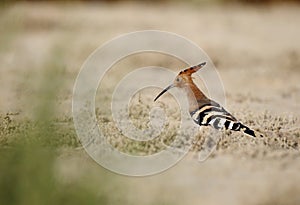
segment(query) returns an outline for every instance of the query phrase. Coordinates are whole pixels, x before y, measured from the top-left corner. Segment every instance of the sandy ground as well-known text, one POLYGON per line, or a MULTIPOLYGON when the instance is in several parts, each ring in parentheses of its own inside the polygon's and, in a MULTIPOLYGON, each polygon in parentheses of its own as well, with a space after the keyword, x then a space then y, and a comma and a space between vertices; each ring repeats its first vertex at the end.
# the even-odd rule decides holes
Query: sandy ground
MULTIPOLYGON (((57 117, 71 116, 71 102, 73 85, 81 66, 90 53, 103 43, 123 33, 139 30, 152 29, 174 32, 195 42, 205 50, 215 64, 223 82, 226 93, 226 107, 238 118, 265 133, 268 138, 261 140, 254 140, 236 133, 226 135, 221 141, 215 153, 204 163, 199 163, 192 154, 175 166, 163 173, 145 178, 135 178, 119 176, 109 173, 95 163, 84 152, 67 149, 58 161, 63 178, 70 180, 89 174, 96 177, 104 173, 113 179, 119 187, 126 185, 126 190, 122 190, 126 197, 120 199, 123 203, 134 204, 153 204, 158 197, 165 204, 300 204, 300 174, 300 157, 299 153, 300 133, 299 121, 300 113, 300 40, 300 7, 296 5, 282 5, 257 7, 233 6, 191 6, 180 4, 176 5, 143 5, 130 3, 111 5, 99 4, 73 5, 29 4, 17 4, 2 10, 0 21, 1 28, 0 49, 0 113, 17 113, 20 118, 28 117, 35 108, 35 93, 41 81, 39 77, 46 69, 50 69, 53 62, 63 65, 64 84, 57 92, 57 117)), ((184 63, 165 57, 148 55, 134 57, 118 64, 111 73, 111 77, 102 88, 103 95, 98 98, 98 107, 109 106, 109 98, 114 87, 122 76, 134 68, 149 65, 167 66, 177 73, 184 63), (123 68, 122 72, 117 72, 118 66, 123 68)), ((109 119, 109 112, 101 113, 109 119)), ((115 187, 110 187, 112 195, 115 187)))

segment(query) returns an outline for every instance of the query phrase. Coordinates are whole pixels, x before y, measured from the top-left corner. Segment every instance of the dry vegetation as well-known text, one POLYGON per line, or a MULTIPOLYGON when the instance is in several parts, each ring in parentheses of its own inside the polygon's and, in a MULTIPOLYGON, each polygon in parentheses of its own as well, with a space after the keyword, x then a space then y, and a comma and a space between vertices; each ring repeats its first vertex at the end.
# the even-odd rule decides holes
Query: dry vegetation
MULTIPOLYGON (((0 204, 46 204, 95 204, 259 204, 299 204, 300 134, 299 120, 300 114, 300 40, 300 7, 296 4, 286 4, 257 6, 234 5, 208 5, 196 4, 192 6, 181 3, 145 5, 132 2, 113 4, 70 4, 27 3, 23 2, 1 6, 0 19, 0 94, 0 204), (210 130, 204 128, 195 138, 191 154, 174 167, 161 174, 145 178, 131 178, 115 175, 100 167, 81 149, 73 126, 71 109, 72 91, 75 80, 81 66, 90 53, 103 43, 120 34, 142 29, 154 29, 175 32, 188 38, 200 45, 213 60, 223 81, 226 92, 226 108, 242 121, 266 135, 265 139, 252 139, 239 133, 224 132, 216 150, 205 163, 199 163, 195 154, 201 147, 210 130)), ((180 118, 179 108, 173 99, 167 95, 155 104, 151 101, 160 90, 151 88, 133 97, 129 107, 129 115, 134 125, 140 129, 149 128, 149 110, 157 105, 164 109, 169 121, 160 137, 149 143, 137 142, 124 138, 113 123, 110 108, 111 95, 118 82, 127 73, 139 67, 154 65, 166 67, 178 72, 185 64, 174 58, 157 54, 138 54, 118 62, 108 73, 98 90, 96 98, 96 112, 99 125, 109 136, 110 143, 121 151, 141 155, 157 152, 170 144, 176 135, 180 118)), ((194 80, 201 86, 200 78, 194 80)))

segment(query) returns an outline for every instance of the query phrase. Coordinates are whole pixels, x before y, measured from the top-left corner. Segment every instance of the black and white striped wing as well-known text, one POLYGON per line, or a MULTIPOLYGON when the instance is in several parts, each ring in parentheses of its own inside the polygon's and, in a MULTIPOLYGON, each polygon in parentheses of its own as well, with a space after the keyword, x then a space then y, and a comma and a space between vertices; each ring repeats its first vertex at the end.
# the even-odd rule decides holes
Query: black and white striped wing
POLYGON ((196 123, 203 126, 209 126, 209 125, 215 128, 216 129, 220 129, 224 128, 227 129, 234 130, 239 126, 235 123, 239 123, 238 122, 235 117, 234 117, 222 107, 218 104, 216 103, 214 104, 208 104, 204 105, 190 114, 194 121, 196 123))
POLYGON ((212 103, 214 104, 207 104, 202 106, 198 109, 190 113, 192 118, 193 118, 194 122, 201 126, 211 126, 216 129, 219 130, 223 129, 227 130, 240 131, 253 137, 260 136, 262 137, 262 135, 251 129, 241 123, 233 116, 217 103, 212 103))

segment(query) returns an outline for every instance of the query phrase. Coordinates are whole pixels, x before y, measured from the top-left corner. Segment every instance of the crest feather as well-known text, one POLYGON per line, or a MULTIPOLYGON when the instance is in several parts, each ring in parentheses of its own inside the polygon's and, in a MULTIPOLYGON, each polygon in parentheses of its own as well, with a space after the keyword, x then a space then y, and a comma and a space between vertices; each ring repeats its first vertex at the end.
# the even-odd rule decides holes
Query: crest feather
POLYGON ((190 67, 180 72, 179 74, 189 75, 189 76, 198 71, 198 70, 206 65, 206 62, 203 62, 203 63, 190 67))

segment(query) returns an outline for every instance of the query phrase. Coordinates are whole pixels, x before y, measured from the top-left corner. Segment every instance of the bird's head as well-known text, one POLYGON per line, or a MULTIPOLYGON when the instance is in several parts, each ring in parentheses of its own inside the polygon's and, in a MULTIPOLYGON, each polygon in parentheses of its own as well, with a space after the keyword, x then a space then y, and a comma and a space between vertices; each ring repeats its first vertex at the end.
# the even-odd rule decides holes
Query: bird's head
POLYGON ((195 66, 190 67, 180 72, 176 77, 173 83, 166 88, 160 93, 158 95, 154 100, 155 101, 166 92, 170 89, 174 87, 181 88, 187 87, 188 86, 193 83, 191 75, 196 72, 200 69, 206 65, 206 62, 204 62, 200 64, 195 66))

